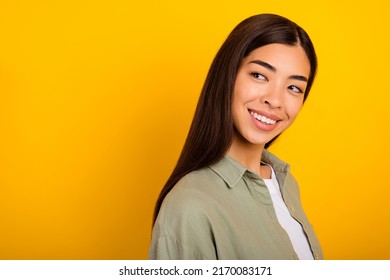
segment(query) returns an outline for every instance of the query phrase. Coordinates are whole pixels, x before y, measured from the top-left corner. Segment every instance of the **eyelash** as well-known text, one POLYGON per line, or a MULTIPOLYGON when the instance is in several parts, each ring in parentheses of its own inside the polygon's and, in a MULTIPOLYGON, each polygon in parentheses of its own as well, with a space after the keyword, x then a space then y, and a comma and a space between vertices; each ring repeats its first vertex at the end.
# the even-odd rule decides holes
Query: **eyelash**
MULTIPOLYGON (((264 75, 257 72, 251 72, 250 75, 259 80, 263 80, 268 81, 267 77, 264 75), (262 78, 259 77, 261 76, 262 78)), ((296 93, 304 93, 302 89, 296 86, 292 85, 291 85, 287 87, 289 88, 287 89, 289 89, 296 93)))
POLYGON ((261 74, 257 72, 252 72, 249 74, 255 78, 260 80, 264 80, 268 81, 267 77, 262 74, 261 74), (259 78, 260 75, 262 78, 259 78))
POLYGON ((292 92, 299 93, 303 93, 302 89, 296 86, 292 85, 287 88, 292 90, 294 91, 292 92), (293 90, 296 89, 298 91, 293 90))

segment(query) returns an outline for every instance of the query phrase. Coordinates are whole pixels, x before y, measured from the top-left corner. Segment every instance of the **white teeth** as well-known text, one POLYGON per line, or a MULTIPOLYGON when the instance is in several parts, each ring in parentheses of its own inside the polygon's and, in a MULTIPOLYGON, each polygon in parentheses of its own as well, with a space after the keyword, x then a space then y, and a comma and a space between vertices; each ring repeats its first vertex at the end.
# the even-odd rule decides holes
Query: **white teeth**
POLYGON ((275 124, 276 122, 276 120, 273 120, 264 116, 260 115, 255 112, 251 111, 250 113, 253 117, 259 121, 260 121, 267 124, 275 124))

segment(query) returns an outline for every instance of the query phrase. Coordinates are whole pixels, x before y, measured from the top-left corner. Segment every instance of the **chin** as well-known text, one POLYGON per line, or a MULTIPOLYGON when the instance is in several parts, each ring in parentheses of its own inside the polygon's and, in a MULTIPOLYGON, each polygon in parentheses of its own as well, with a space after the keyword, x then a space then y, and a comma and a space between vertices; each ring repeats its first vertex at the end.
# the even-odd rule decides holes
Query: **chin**
POLYGON ((257 139, 259 138, 255 139, 253 138, 251 139, 245 139, 249 142, 247 143, 258 146, 263 146, 267 143, 273 139, 274 138, 267 139, 269 138, 265 139, 257 139))
POLYGON ((276 135, 272 134, 273 135, 247 135, 250 137, 246 138, 248 142, 249 142, 256 145, 264 145, 273 139, 277 134, 276 135))
POLYGON ((252 132, 248 131, 247 133, 240 134, 237 130, 235 134, 238 140, 239 141, 248 145, 263 146, 274 138, 277 134, 273 133, 271 134, 273 135, 267 135, 269 134, 264 135, 264 133, 258 133, 258 131, 252 132))

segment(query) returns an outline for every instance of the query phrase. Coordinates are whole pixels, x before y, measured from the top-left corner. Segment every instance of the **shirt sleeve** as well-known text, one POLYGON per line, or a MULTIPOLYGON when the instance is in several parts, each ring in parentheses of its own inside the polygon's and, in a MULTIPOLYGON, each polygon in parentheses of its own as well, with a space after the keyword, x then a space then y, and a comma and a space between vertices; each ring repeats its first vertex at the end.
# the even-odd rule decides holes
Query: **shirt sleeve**
POLYGON ((152 239, 149 251, 149 259, 184 259, 188 260, 209 259, 217 259, 216 248, 214 241, 214 236, 209 215, 213 206, 206 194, 198 191, 198 190, 176 188, 165 199, 153 228, 152 239))
POLYGON ((152 243, 149 252, 149 259, 154 260, 203 260, 207 258, 200 253, 196 251, 192 248, 178 241, 171 237, 166 236, 162 236, 156 241, 152 243))

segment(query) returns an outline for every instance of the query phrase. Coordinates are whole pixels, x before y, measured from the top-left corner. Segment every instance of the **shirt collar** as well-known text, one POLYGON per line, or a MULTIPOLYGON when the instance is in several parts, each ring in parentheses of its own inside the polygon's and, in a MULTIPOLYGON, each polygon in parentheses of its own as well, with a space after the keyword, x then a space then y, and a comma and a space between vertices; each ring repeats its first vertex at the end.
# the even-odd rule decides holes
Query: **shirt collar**
POLYGON ((276 156, 267 150, 264 149, 262 156, 262 161, 272 166, 272 167, 276 173, 286 173, 290 171, 290 165, 280 159, 276 156))
MULTIPOLYGON (((260 179, 258 175, 252 171, 248 169, 242 165, 237 161, 231 157, 226 154, 221 160, 214 164, 209 167, 224 180, 230 188, 233 188, 239 181, 245 173, 249 173, 252 177, 260 179)), ((287 173, 289 170, 289 165, 281 160, 277 157, 268 151, 264 149, 261 160, 267 164, 271 165, 277 175, 281 173, 287 173)))

